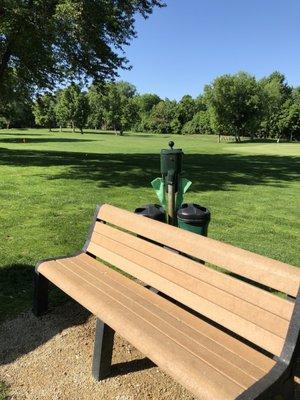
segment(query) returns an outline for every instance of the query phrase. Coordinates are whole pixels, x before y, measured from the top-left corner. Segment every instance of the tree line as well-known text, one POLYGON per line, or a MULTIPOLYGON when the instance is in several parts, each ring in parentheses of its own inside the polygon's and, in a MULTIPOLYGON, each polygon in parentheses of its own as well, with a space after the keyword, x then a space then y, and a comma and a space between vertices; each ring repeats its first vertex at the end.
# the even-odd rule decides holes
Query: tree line
POLYGON ((70 127, 75 131, 76 127, 82 134, 85 128, 94 129, 114 130, 118 134, 122 135, 124 131, 149 132, 167 134, 214 134, 234 136, 237 142, 243 136, 253 138, 273 138, 289 140, 300 140, 300 87, 294 88, 288 85, 283 74, 276 72, 260 80, 245 72, 241 72, 234 75, 225 75, 218 77, 210 84, 205 86, 202 94, 195 98, 186 94, 178 101, 167 99, 161 99, 158 95, 150 93, 138 94, 134 85, 122 81, 116 82, 94 83, 85 91, 75 82, 63 89, 42 94, 33 100, 30 96, 19 101, 8 102, 5 112, 0 114, 0 126, 22 126, 37 125, 48 129, 70 127))

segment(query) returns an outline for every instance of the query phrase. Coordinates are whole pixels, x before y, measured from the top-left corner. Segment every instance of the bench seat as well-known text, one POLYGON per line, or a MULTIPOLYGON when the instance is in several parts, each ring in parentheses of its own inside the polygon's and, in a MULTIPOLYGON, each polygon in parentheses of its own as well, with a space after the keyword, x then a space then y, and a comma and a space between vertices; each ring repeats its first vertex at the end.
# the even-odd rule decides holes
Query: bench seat
POLYGON ((293 378, 300 353, 300 270, 290 265, 205 237, 104 204, 97 209, 89 235, 81 253, 71 257, 58 258, 41 262, 36 266, 34 300, 34 314, 40 315, 47 311, 49 282, 53 283, 94 314, 97 318, 93 364, 93 375, 98 381, 110 375, 114 335, 116 331, 200 400, 270 400, 284 393, 286 399, 291 400, 295 399, 293 378))
POLYGON ((275 361, 266 356, 178 306, 108 267, 83 252, 78 256, 45 262, 39 265, 39 272, 102 320, 194 394, 200 399, 207 400, 225 400, 234 399, 266 374, 275 365, 275 361))

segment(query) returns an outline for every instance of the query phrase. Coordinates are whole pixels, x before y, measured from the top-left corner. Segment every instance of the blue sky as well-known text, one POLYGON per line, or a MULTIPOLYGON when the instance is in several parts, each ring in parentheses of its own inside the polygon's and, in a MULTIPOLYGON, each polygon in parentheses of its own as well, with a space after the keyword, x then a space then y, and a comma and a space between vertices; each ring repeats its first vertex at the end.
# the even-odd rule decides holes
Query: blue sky
POLYGON ((201 93, 205 84, 211 82, 216 76, 227 73, 234 73, 244 70, 260 78, 276 70, 285 74, 289 83, 296 86, 300 85, 300 0, 166 0, 167 7, 155 11, 146 22, 138 16, 136 25, 138 36, 125 51, 133 67, 131 71, 120 71, 120 78, 135 84, 140 93, 151 92, 164 97, 179 99, 185 94, 196 96, 201 93))

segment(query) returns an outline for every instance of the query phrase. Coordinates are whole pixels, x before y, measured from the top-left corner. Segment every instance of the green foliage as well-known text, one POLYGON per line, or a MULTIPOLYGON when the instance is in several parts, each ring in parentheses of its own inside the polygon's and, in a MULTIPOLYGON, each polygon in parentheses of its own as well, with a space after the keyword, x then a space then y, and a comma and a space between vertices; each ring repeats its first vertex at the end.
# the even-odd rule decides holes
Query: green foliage
POLYGON ((189 95, 186 95, 182 97, 182 98, 179 102, 177 107, 178 109, 178 119, 181 125, 182 126, 187 123, 187 122, 192 120, 197 110, 197 108, 195 100, 189 95))
POLYGON ((264 78, 260 81, 260 85, 263 91, 263 107, 262 105, 264 111, 258 131, 258 135, 265 138, 270 137, 280 137, 280 129, 278 124, 282 106, 291 96, 292 92, 291 88, 285 83, 285 76, 278 72, 273 72, 269 77, 264 78))
POLYGON ((80 87, 73 83, 71 85, 64 89, 60 91, 55 109, 57 120, 60 126, 66 125, 70 125, 75 132, 75 123, 78 100, 78 97, 80 93, 80 87))
POLYGON ((280 136, 290 140, 296 139, 299 140, 300 138, 300 103, 295 103, 291 100, 287 100, 283 105, 279 117, 278 125, 280 136))
POLYGON ((161 101, 160 97, 156 94, 146 93, 147 94, 137 95, 135 100, 139 108, 139 112, 143 115, 149 115, 153 107, 161 101))
POLYGON ((260 87, 257 83, 255 77, 249 75, 243 72, 233 75, 224 75, 215 79, 213 83, 205 87, 205 94, 208 104, 211 108, 216 122, 222 134, 227 134, 235 136, 236 140, 239 141, 241 135, 253 137, 259 125, 260 119, 262 115, 262 100, 263 96, 260 87))
POLYGON ((119 82, 106 84, 103 90, 101 103, 103 107, 104 122, 106 129, 113 129, 121 135, 123 134, 124 130, 129 129, 136 123, 138 116, 138 107, 134 99, 134 97, 136 90, 134 86, 126 82, 119 82))
POLYGON ((102 80, 115 76, 118 68, 126 68, 127 60, 120 51, 136 34, 134 27, 136 13, 140 13, 146 18, 152 11, 155 6, 162 7, 161 0, 129 0, 125 1, 97 0, 93 1, 75 0, 52 0, 48 1, 34 0, 29 1, 9 0, 2 0, 1 5, 0 34, 0 97, 9 86, 8 82, 14 74, 18 81, 30 86, 36 86, 40 89, 52 87, 56 81, 64 79, 71 80, 92 77, 98 80, 102 80))
POLYGON ((38 97, 35 102, 33 106, 33 112, 35 119, 36 124, 40 126, 47 127, 48 127, 49 131, 54 127, 56 123, 55 116, 55 98, 52 94, 48 93, 38 97))
POLYGON ((167 99, 160 102, 153 107, 151 112, 150 119, 150 127, 153 132, 165 134, 168 133, 181 133, 181 124, 178 117, 177 106, 177 102, 167 99))
POLYGON ((82 135, 83 133, 83 128, 86 126, 89 114, 89 104, 87 96, 83 93, 79 93, 79 94, 76 99, 76 109, 74 115, 74 122, 75 126, 79 128, 82 135))
POLYGON ((104 123, 104 115, 103 100, 100 86, 95 84, 92 84, 89 89, 87 96, 89 105, 89 109, 90 111, 88 117, 87 125, 91 128, 98 129, 102 128, 102 127, 104 123))
MULTIPOLYGON (((204 94, 194 98, 188 95, 183 96, 179 102, 167 99, 163 100, 158 96, 150 93, 138 94, 134 85, 123 81, 101 83, 94 81, 87 90, 85 101, 81 95, 83 86, 73 83, 63 89, 57 90, 53 95, 49 94, 38 97, 34 109, 37 124, 44 126, 53 126, 57 124, 61 127, 71 126, 75 132, 75 127, 79 128, 81 132, 84 127, 112 130, 122 135, 124 131, 131 131, 159 133, 209 134, 232 135, 239 141, 241 136, 247 136, 251 138, 281 138, 285 140, 297 140, 299 136, 299 129, 297 120, 298 106, 300 102, 300 87, 293 88, 286 84, 284 75, 276 72, 265 78, 258 80, 248 74, 242 72, 234 75, 225 75, 215 79, 212 84, 205 87, 204 94)), ((30 107, 32 102, 30 96, 20 96, 20 91, 17 98, 13 96, 11 100, 0 103, 0 127, 17 126, 27 126, 32 124, 30 107)))
POLYGON ((182 132, 184 134, 210 134, 214 133, 211 120, 211 114, 210 110, 205 110, 207 111, 200 111, 193 116, 192 120, 188 121, 184 126, 182 132))

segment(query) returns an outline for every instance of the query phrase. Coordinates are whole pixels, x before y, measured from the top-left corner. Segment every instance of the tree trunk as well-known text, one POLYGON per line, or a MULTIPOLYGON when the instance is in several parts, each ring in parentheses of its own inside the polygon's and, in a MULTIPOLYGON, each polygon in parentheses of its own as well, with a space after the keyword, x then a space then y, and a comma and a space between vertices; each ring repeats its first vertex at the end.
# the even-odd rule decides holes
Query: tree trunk
POLYGON ((81 126, 80 129, 81 134, 83 134, 83 128, 81 126))
POLYGON ((60 124, 60 132, 62 132, 62 126, 60 124))
POLYGON ((221 134, 219 132, 218 137, 218 143, 222 142, 221 141, 221 134))
POLYGON ((72 130, 74 133, 75 131, 75 125, 73 121, 71 122, 72 130))

